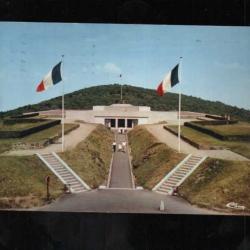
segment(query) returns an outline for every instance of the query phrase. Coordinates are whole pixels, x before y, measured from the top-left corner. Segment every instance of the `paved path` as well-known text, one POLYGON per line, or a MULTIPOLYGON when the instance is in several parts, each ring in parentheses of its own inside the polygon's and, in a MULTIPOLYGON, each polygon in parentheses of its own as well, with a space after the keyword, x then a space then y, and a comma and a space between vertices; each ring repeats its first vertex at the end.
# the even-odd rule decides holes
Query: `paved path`
MULTIPOLYGON (((187 154, 191 154, 203 156, 207 156, 215 158, 230 160, 248 161, 249 159, 245 157, 233 152, 229 150, 200 150, 192 146, 186 142, 182 140, 181 141, 181 152, 187 154)), ((170 147, 176 150, 178 150, 178 140, 177 136, 174 135, 168 131, 164 129, 162 124, 158 124, 156 125, 145 125, 145 126, 149 132, 153 134, 159 141, 164 143, 168 145, 170 147)))
POLYGON ((116 151, 114 154, 112 167, 111 178, 109 187, 112 188, 133 188, 133 184, 132 180, 131 171, 127 149, 126 147, 125 152, 121 151, 118 150, 118 145, 125 141, 126 141, 126 135, 117 133, 116 136, 116 145, 117 143, 116 151))
POLYGON ((102 190, 94 190, 85 192, 78 194, 73 194, 65 195, 61 198, 55 202, 51 204, 38 209, 38 208, 31 210, 48 211, 60 211, 83 212, 100 212, 129 213, 158 213, 181 214, 220 214, 217 212, 199 208, 192 206, 184 200, 178 197, 162 195, 151 191, 142 190, 112 189, 104 189, 102 190), (165 211, 160 211, 159 209, 161 200, 163 200, 165 205, 165 211))
MULTIPOLYGON (((78 143, 82 141, 95 129, 97 125, 95 124, 80 124, 80 127, 67 134, 64 138, 65 140, 65 150, 68 150, 74 148, 78 143)), ((59 143, 53 144, 51 144, 45 148, 41 149, 27 150, 18 150, 5 152, 5 153, 1 155, 32 155, 36 153, 41 153, 41 154, 45 153, 54 152, 61 152, 61 147, 62 149, 61 142, 61 137, 58 142, 59 143)))

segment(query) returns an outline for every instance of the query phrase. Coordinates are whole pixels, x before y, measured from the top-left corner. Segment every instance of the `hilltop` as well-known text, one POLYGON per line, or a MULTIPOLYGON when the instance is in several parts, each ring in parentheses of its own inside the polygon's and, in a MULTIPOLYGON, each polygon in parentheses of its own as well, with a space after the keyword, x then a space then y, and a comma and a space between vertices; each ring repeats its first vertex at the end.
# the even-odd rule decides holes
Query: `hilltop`
MULTIPOLYGON (((109 85, 100 85, 79 90, 65 95, 65 109, 91 109, 93 105, 109 105, 120 102, 120 84, 111 84, 109 85)), ((178 110, 178 94, 172 93, 168 93, 162 97, 157 96, 156 91, 152 89, 149 89, 127 85, 123 85, 123 98, 125 103, 129 103, 133 105, 143 105, 150 106, 152 110, 165 111, 174 110, 178 110)), ((215 101, 210 101, 195 97, 192 96, 182 95, 182 111, 188 111, 201 112, 220 115, 223 114, 230 114, 232 118, 246 121, 250 121, 250 110, 248 110, 234 106, 227 105, 221 102, 215 101)), ((4 112, 0 112, 0 116, 2 117, 19 114, 23 112, 28 112, 61 108, 61 96, 54 98, 32 105, 28 105, 4 112)))

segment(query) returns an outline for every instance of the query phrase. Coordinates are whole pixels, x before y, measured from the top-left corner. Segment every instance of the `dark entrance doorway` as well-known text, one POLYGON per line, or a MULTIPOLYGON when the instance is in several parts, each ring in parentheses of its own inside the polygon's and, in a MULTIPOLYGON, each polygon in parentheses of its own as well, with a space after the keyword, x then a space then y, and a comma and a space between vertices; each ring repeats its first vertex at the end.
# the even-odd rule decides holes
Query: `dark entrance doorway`
POLYGON ((127 126, 128 128, 132 128, 133 120, 134 119, 128 119, 127 122, 127 126))
POLYGON ((110 119, 105 119, 105 125, 106 127, 110 127, 111 126, 111 122, 110 119))
POLYGON ((124 128, 125 126, 125 119, 118 119, 118 127, 120 127, 124 128))
POLYGON ((137 125, 138 125, 138 119, 133 119, 133 127, 137 125))
POLYGON ((115 128, 116 126, 116 119, 110 119, 111 128, 115 128))

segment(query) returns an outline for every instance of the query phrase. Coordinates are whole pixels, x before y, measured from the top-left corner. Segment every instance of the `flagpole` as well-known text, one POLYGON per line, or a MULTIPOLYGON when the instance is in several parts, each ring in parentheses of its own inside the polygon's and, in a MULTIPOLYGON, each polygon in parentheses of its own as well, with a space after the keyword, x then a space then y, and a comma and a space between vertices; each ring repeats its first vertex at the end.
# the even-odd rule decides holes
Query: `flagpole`
MULTIPOLYGON (((180 139, 181 131, 181 85, 180 83, 179 86, 179 112, 178 127, 178 150, 180 154, 181 148, 181 137, 180 139)), ((181 84, 181 73, 182 68, 181 70, 182 62, 182 57, 180 57, 179 70, 180 73, 179 76, 180 79, 179 80, 181 84)))
MULTIPOLYGON (((120 92, 121 96, 121 104, 122 102, 123 97, 122 94, 123 94, 122 91, 122 84, 120 80, 121 88, 120 92)), ((120 74, 120 78, 122 79, 122 74, 120 74)))
MULTIPOLYGON (((62 117, 61 121, 62 129, 62 152, 64 152, 64 85, 63 76, 62 78, 62 117)), ((62 55, 61 66, 61 73, 62 71, 63 59, 64 55, 62 55)))
POLYGON ((123 98, 122 97, 123 97, 122 94, 122 83, 121 85, 121 103, 123 98))

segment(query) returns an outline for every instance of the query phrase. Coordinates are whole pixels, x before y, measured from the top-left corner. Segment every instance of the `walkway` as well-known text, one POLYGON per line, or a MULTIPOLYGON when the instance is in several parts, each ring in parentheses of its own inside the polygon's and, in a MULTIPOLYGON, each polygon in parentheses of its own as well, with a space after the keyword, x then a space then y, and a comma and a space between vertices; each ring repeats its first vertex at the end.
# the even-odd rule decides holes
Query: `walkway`
MULTIPOLYGON (((181 152, 187 154, 192 154, 202 156, 207 156, 220 159, 233 160, 243 161, 247 161, 250 160, 245 157, 233 152, 229 150, 200 150, 192 146, 186 142, 182 140, 181 141, 181 152)), ((178 137, 174 135, 168 131, 164 129, 162 124, 159 124, 155 125, 145 125, 145 126, 149 132, 153 134, 160 142, 162 142, 166 144, 170 147, 176 150, 178 150, 178 137)))
MULTIPOLYGON (((64 136, 65 142, 65 150, 69 150, 75 147, 78 143, 82 141, 95 129, 97 125, 95 124, 89 124, 85 123, 87 124, 80 124, 80 127, 74 130, 68 134, 64 136)), ((61 152, 61 147, 62 149, 61 142, 61 137, 58 142, 59 143, 53 144, 51 144, 45 148, 41 149, 23 150, 18 150, 5 152, 5 153, 1 155, 32 155, 38 153, 42 154, 46 153, 55 152, 61 152)))
POLYGON ((222 214, 219 212, 211 211, 206 209, 198 208, 189 204, 188 202, 178 197, 159 194, 154 192, 145 190, 111 189, 105 189, 101 190, 94 190, 77 194, 71 194, 65 195, 61 198, 53 203, 44 207, 31 209, 31 210, 48 211, 56 211, 85 212, 124 213, 157 213, 180 214, 222 214), (165 207, 164 211, 159 210, 161 200, 164 201, 165 207))
POLYGON ((118 151, 118 145, 125 141, 126 141, 126 135, 117 133, 116 136, 116 145, 117 143, 116 151, 114 154, 112 167, 111 178, 109 188, 133 188, 133 183, 131 174, 131 170, 129 160, 129 156, 127 151, 127 147, 126 146, 125 152, 121 151, 118 151))
MULTIPOLYGON (((133 189, 133 185, 128 153, 117 150, 114 154, 111 176, 110 186, 106 189, 99 189, 81 193, 79 194, 66 194, 51 204, 40 208, 31 209, 31 210, 48 211, 59 211, 82 212, 129 213, 157 213, 180 214, 221 214, 221 213, 200 208, 193 206, 183 199, 179 197, 170 196, 161 194, 146 190, 133 189), (159 210, 161 201, 164 202, 165 209, 163 212, 159 210)), ((117 134, 116 139, 117 145, 126 140, 126 136, 122 134, 117 134)))

